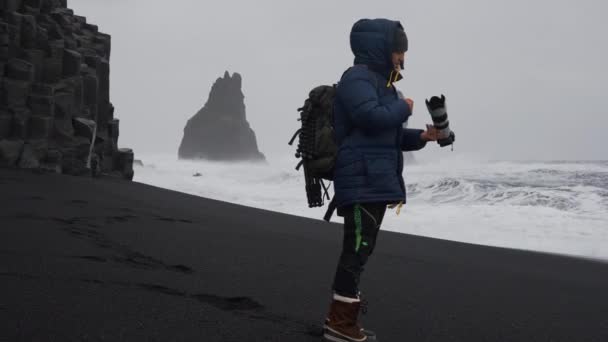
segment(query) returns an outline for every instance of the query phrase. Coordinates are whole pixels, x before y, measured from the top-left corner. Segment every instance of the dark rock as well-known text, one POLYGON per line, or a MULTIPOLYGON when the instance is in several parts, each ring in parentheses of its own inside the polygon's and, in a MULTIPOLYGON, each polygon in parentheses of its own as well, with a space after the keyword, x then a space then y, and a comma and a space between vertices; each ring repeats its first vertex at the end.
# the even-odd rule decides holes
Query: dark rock
POLYGON ((66 50, 67 49, 75 51, 78 49, 78 44, 77 42, 73 36, 65 36, 64 38, 66 50))
POLYGON ((85 48, 87 52, 88 51, 92 51, 93 54, 98 55, 98 52, 94 49, 92 40, 93 39, 89 36, 80 35, 75 38, 78 48, 85 48))
POLYGON ((54 121, 53 117, 45 116, 40 116, 34 115, 30 117, 29 128, 29 137, 32 139, 50 139, 52 135, 54 128, 54 121))
POLYGON ((40 9, 42 13, 49 13, 54 10, 57 6, 57 2, 54 0, 41 0, 40 9))
POLYGON ((12 123, 12 136, 18 139, 22 140, 26 140, 29 135, 29 125, 31 114, 28 109, 18 109, 14 111, 12 123))
POLYGON ((18 164, 19 168, 28 169, 40 169, 43 163, 48 157, 49 144, 46 139, 29 140, 25 144, 18 164))
POLYGON ((117 144, 119 136, 119 120, 117 119, 113 119, 108 122, 108 128, 107 130, 109 138, 116 144, 117 144))
POLYGON ((34 65, 24 60, 14 58, 9 60, 6 66, 6 76, 11 79, 29 82, 34 82, 34 65))
POLYGON ((101 167, 101 157, 97 154, 92 154, 89 163, 89 167, 92 177, 97 177, 102 174, 101 167))
POLYGON ((55 102, 53 96, 37 95, 31 94, 28 99, 28 105, 34 115, 50 117, 55 117, 55 102))
POLYGON ((49 49, 48 51, 50 55, 58 58, 61 59, 63 58, 65 46, 65 41, 61 38, 56 38, 50 37, 50 32, 49 34, 49 38, 48 45, 49 49))
POLYGON ((125 179, 132 180, 134 173, 133 169, 134 155, 132 149, 122 148, 118 150, 117 166, 116 170, 120 172, 125 179))
MULTIPOLYGON (((9 58, 10 54, 10 50, 8 46, 4 46, 0 45, 0 59, 2 64, 2 68, 0 71, 0 76, 3 76, 4 74, 6 62, 9 58)), ((0 38, 1 40, 1 36, 0 34, 0 38)))
POLYGON ((78 15, 74 15, 73 18, 76 22, 77 23, 82 24, 86 24, 87 22, 86 17, 78 15))
POLYGON ((47 57, 44 61, 42 73, 42 81, 45 83, 54 83, 58 82, 61 78, 63 65, 62 64, 62 59, 57 57, 47 57))
POLYGON ((24 142, 23 140, 0 140, 0 167, 15 167, 23 150, 24 142))
POLYGON ((9 46, 0 46, 0 59, 4 61, 8 60, 10 57, 10 50, 9 46))
POLYGON ((179 157, 188 159, 201 158, 215 160, 245 160, 262 161, 266 159, 258 149, 255 134, 246 120, 244 98, 241 88, 242 84, 241 76, 236 73, 231 77, 227 71, 223 78, 219 78, 212 87, 208 100, 204 107, 189 120, 184 130, 184 135, 178 153, 179 157))
POLYGON ((101 61, 100 57, 96 55, 94 50, 90 50, 85 48, 78 49, 78 50, 84 57, 84 61, 87 65, 88 66, 93 69, 97 69, 101 61))
POLYGON ((64 33, 72 33, 73 29, 72 28, 72 23, 68 16, 67 16, 59 10, 54 10, 50 15, 53 20, 60 26, 64 33))
POLYGON ((71 50, 65 49, 63 59, 63 75, 67 77, 79 75, 81 70, 82 58, 81 54, 75 51, 71 50))
POLYGON ((20 45, 21 41, 21 37, 20 26, 10 24, 8 25, 9 33, 8 58, 13 58, 18 56, 22 50, 20 45))
POLYGON ((61 164, 62 172, 65 174, 73 175, 77 176, 90 175, 90 171, 86 164, 86 157, 83 157, 77 148, 68 148, 63 150, 61 164))
POLYGON ((9 108, 18 108, 25 107, 27 103, 27 99, 29 95, 31 87, 31 83, 29 82, 9 79, 10 78, 4 78, 2 82, 3 82, 0 96, 0 102, 4 104, 9 108))
POLYGON ((23 145, 23 150, 19 160, 18 167, 24 169, 35 169, 39 168, 40 164, 40 157, 34 147, 28 143, 23 145))
POLYGON ((0 46, 7 46, 10 44, 10 40, 8 23, 2 22, 0 20, 0 46))
POLYGON ((62 154, 60 150, 56 149, 48 149, 47 153, 44 159, 42 160, 45 162, 52 163, 56 163, 61 162, 62 156, 62 154))
POLYGON ((12 129, 12 114, 11 114, 7 112, 0 112, 0 140, 5 139, 10 137, 12 129))
POLYGON ((32 8, 40 9, 43 1, 41 0, 24 0, 23 3, 28 6, 32 8))
POLYGON ((74 129, 72 119, 59 119, 55 118, 54 123, 54 130, 53 137, 60 143, 65 144, 71 141, 74 136, 74 129))
POLYGON ((83 77, 79 76, 69 78, 65 79, 60 83, 64 86, 65 91, 71 93, 73 97, 73 107, 77 110, 81 109, 83 105, 83 77))
POLYGON ((87 22, 85 17, 75 15, 64 0, 0 0, 0 140, 5 141, 21 141, 20 145, 13 142, 3 144, 3 155, 12 155, 1 164, 76 174, 96 175, 100 172, 132 179, 133 151, 118 148, 119 121, 114 119, 114 107, 110 100, 110 67, 111 37, 99 31, 97 26, 87 22), (15 150, 14 146, 18 146, 16 157, 7 152, 15 150), (94 129, 96 140, 91 143, 94 129))
POLYGON ((111 53, 111 36, 106 34, 100 33, 98 33, 95 37, 94 42, 98 43, 101 47, 104 53, 104 57, 109 60, 111 53))
POLYGON ((56 149, 48 149, 45 157, 40 161, 40 165, 39 167, 41 170, 58 173, 62 173, 62 155, 60 150, 56 149))
MULTIPOLYGON (((65 36, 64 32, 60 25, 51 19, 50 23, 49 24, 46 28, 47 28, 48 36, 52 41, 63 41, 63 40, 65 36)), ((64 42, 62 47, 66 47, 65 46, 64 42)))
POLYGON ((62 40, 52 40, 48 42, 48 46, 49 56, 45 58, 43 71, 42 72, 43 77, 42 78, 43 82, 48 83, 56 83, 60 81, 63 75, 63 54, 65 46, 65 42, 62 40))
POLYGON ((95 148, 95 152, 99 154, 106 155, 112 155, 118 150, 118 146, 117 141, 114 141, 109 135, 108 131, 100 131, 99 128, 96 135, 95 148))
MULTIPOLYGON (((97 99, 98 103, 99 119, 100 123, 106 123, 111 119, 109 111, 110 91, 110 85, 109 76, 110 70, 108 61, 101 58, 96 70, 97 71, 98 85, 98 97, 97 99)), ((99 126, 105 126, 104 124, 99 126)))
POLYGON ((92 140, 96 127, 96 122, 92 120, 84 118, 78 117, 72 120, 73 125, 76 136, 86 137, 90 141, 92 140))
POLYGON ((57 118, 68 119, 72 117, 74 112, 74 95, 66 92, 59 92, 54 95, 55 111, 55 115, 57 118))
POLYGON ((42 71, 45 59, 45 55, 46 55, 45 51, 38 49, 27 49, 23 51, 23 59, 31 64, 34 68, 34 79, 37 83, 42 81, 42 71))
POLYGON ((83 27, 84 29, 89 31, 93 33, 97 33, 98 31, 98 26, 96 25, 91 24, 87 23, 88 24, 84 24, 83 27))
POLYGON ((201 177, 202 175, 202 174, 198 172, 194 174, 193 177, 201 177))
POLYGON ((53 96, 55 91, 55 87, 53 85, 38 83, 34 83, 36 84, 32 85, 31 90, 32 94, 44 96, 53 96))
POLYGON ((74 15, 74 11, 72 9, 68 8, 67 7, 67 0, 58 0, 59 5, 61 13, 62 13, 70 17, 71 17, 74 15))
POLYGON ((32 15, 24 15, 21 22, 21 43, 23 48, 28 49, 35 48, 37 41, 37 25, 35 17, 32 15))
POLYGON ((104 173, 108 174, 114 171, 115 162, 114 153, 103 153, 102 155, 101 153, 100 168, 102 173, 104 173))
POLYGON ((39 15, 40 15, 40 9, 38 8, 32 7, 25 5, 24 6, 24 13, 28 15, 31 15, 35 17, 39 15))
POLYGON ((87 118, 92 120, 96 119, 91 115, 90 109, 85 107, 82 107, 81 110, 80 117, 87 118))
POLYGON ((3 6, 2 7, 6 12, 10 12, 17 11, 20 7, 22 3, 22 0, 2 0, 4 1, 0 2, 3 6))
POLYGON ((94 75, 88 74, 83 76, 83 105, 89 109, 91 117, 95 118, 97 117, 98 101, 98 90, 99 90, 97 77, 94 75))
POLYGON ((37 48, 45 50, 49 48, 49 43, 48 30, 45 28, 39 25, 37 28, 36 40, 36 44, 37 48))
POLYGON ((38 27, 41 27, 45 29, 48 29, 54 22, 50 16, 50 15, 41 11, 39 15, 36 16, 38 27))
MULTIPOLYGON (((20 29, 22 20, 23 20, 24 15, 15 10, 11 11, 7 11, 5 18, 8 23, 9 24, 15 26, 20 29)), ((21 42, 16 42, 19 43, 21 42)))
POLYGON ((115 111, 115 108, 111 102, 109 103, 108 104, 108 114, 109 120, 113 120, 115 119, 114 115, 115 111))

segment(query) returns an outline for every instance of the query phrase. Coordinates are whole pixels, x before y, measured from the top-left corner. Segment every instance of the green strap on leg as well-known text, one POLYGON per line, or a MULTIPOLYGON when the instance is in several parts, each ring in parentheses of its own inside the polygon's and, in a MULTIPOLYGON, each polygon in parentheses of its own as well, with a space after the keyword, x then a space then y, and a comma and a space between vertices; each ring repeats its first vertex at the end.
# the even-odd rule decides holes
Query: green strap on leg
POLYGON ((355 231, 356 240, 355 243, 355 250, 357 253, 359 249, 362 241, 362 225, 361 208, 360 204, 355 204, 354 209, 355 231))

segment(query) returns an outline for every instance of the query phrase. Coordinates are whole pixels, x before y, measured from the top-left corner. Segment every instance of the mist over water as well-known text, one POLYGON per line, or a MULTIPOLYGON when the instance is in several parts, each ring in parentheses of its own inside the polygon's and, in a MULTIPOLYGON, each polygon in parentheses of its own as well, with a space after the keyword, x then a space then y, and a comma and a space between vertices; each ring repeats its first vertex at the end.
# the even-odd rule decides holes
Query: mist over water
MULTIPOLYGON (((608 259, 608 168, 608 162, 485 162, 456 157, 438 162, 429 162, 406 166, 405 176, 409 201, 398 217, 393 209, 387 211, 382 229, 391 231, 480 244, 576 255, 587 257, 608 259)), ((143 155, 145 166, 136 168, 135 181, 205 197, 263 209, 318 219, 322 218, 326 208, 308 208, 304 188, 304 176, 294 169, 296 159, 290 158, 270 160, 269 164, 227 163, 177 160, 174 155, 143 155), (201 177, 193 177, 197 173, 201 173, 201 177)), ((341 222, 341 218, 334 215, 333 222, 341 222)))

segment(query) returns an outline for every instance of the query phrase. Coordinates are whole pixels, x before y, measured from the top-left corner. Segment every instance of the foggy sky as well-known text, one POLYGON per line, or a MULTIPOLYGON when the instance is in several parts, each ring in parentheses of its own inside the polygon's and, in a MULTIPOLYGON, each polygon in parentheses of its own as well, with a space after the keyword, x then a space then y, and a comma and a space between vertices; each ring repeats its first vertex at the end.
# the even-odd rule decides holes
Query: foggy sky
POLYGON ((176 155, 186 121, 204 105, 213 82, 226 70, 242 73, 248 119, 257 135, 259 147, 270 159, 293 155, 293 149, 285 144, 298 127, 296 108, 301 106, 309 90, 316 85, 335 83, 353 59, 349 46, 349 30, 357 19, 385 17, 402 21, 410 42, 404 79, 397 84, 398 88, 415 101, 414 116, 410 118, 410 127, 422 127, 430 121, 423 99, 443 93, 447 96, 448 110, 457 138, 454 152, 431 145, 422 152, 420 157, 430 159, 461 154, 496 160, 608 159, 607 145, 608 113, 604 99, 607 90, 608 24, 605 20, 608 3, 600 0, 561 1, 557 0, 522 1, 452 0, 433 1, 289 0, 219 0, 68 0, 68 6, 112 36, 111 79, 111 98, 121 123, 120 147, 133 147, 136 153, 170 152, 176 155))

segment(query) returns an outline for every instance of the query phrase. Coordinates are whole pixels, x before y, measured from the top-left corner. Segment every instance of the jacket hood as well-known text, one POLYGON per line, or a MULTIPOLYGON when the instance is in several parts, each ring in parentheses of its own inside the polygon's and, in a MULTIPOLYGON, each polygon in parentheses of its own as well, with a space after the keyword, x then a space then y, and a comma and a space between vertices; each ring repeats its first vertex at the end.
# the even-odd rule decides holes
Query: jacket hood
POLYGON ((396 30, 403 27, 400 22, 386 19, 361 19, 354 24, 350 34, 350 43, 351 49, 355 57, 354 64, 364 64, 385 76, 389 77, 389 74, 394 70, 391 59, 396 30))

